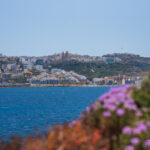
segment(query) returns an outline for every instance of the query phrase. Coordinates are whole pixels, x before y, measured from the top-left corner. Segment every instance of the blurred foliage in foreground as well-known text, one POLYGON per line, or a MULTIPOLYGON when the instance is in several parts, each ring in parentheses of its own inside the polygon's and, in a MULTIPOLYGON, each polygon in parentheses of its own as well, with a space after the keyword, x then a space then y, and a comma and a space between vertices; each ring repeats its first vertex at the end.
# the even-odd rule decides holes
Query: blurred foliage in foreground
POLYGON ((139 107, 145 107, 150 108, 150 74, 149 77, 142 82, 141 87, 135 87, 133 93, 132 92, 132 97, 134 98, 136 102, 139 107))
POLYGON ((46 136, 37 135, 33 137, 28 136, 28 137, 24 139, 16 137, 14 137, 9 141, 1 141, 0 146, 0 150, 150 150, 150 95, 150 77, 142 83, 141 87, 125 86, 126 87, 113 88, 88 107, 86 109, 80 116, 77 120, 75 120, 69 124, 59 125, 55 126, 44 135, 46 136))

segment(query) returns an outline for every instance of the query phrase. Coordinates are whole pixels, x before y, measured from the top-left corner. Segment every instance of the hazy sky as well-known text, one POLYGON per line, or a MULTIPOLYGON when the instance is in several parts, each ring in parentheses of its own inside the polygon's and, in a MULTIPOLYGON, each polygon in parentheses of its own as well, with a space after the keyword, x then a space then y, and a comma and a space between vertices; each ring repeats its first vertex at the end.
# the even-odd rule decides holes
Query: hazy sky
POLYGON ((0 51, 6 55, 34 55, 38 56, 56 53, 68 50, 69 52, 81 54, 98 55, 102 55, 107 53, 122 52, 126 52, 139 54, 143 56, 150 56, 150 0, 0 0, 0 51))

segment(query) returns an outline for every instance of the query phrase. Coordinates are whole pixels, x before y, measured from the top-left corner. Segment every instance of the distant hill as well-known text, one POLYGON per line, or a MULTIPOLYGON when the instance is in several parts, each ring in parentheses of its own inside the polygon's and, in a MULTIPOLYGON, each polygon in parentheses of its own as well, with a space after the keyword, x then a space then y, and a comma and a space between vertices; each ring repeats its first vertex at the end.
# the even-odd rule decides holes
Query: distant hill
POLYGON ((150 71, 150 58, 142 57, 138 55, 124 53, 124 54, 118 53, 116 53, 112 54, 108 54, 101 57, 107 59, 112 59, 110 58, 121 60, 116 62, 115 61, 110 63, 106 61, 102 62, 99 61, 83 62, 77 60, 73 61, 64 61, 59 63, 53 64, 52 63, 52 68, 59 68, 64 69, 68 71, 73 70, 78 73, 86 76, 90 79, 93 79, 91 78, 95 77, 114 76, 119 74, 122 75, 144 75, 149 73, 150 71))
POLYGON ((144 64, 142 63, 146 64, 150 64, 150 58, 148 57, 142 57, 139 55, 132 54, 126 53, 113 53, 115 54, 111 54, 103 55, 103 57, 116 57, 121 59, 122 63, 141 63, 144 64))

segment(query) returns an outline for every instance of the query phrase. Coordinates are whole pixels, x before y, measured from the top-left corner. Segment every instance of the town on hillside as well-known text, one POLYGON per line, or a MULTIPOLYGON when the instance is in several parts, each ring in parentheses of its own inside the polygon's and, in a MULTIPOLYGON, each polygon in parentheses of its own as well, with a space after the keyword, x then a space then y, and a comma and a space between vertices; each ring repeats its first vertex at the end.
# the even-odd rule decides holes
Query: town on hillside
MULTIPOLYGON (((23 56, 16 56, 9 57, 2 54, 0 54, 0 87, 19 86, 83 86, 81 85, 86 86, 91 85, 95 86, 110 85, 117 85, 134 84, 138 84, 143 80, 143 76, 141 76, 135 73, 132 75, 126 74, 126 72, 120 74, 120 73, 114 75, 108 76, 104 76, 98 75, 91 69, 93 73, 92 77, 81 73, 75 71, 73 67, 72 70, 70 70, 60 67, 60 68, 56 65, 59 64, 69 64, 69 63, 73 64, 79 62, 77 63, 87 64, 106 65, 119 64, 123 64, 124 60, 126 60, 126 57, 135 58, 140 58, 140 56, 132 54, 114 54, 102 56, 96 56, 80 55, 72 54, 67 51, 59 54, 57 54, 46 56, 39 57, 23 56)), ((82 66, 81 68, 77 68, 77 70, 82 70, 82 66)), ((143 58, 139 60, 142 62, 143 58)), ((150 64, 149 61, 148 59, 148 64, 150 64)))

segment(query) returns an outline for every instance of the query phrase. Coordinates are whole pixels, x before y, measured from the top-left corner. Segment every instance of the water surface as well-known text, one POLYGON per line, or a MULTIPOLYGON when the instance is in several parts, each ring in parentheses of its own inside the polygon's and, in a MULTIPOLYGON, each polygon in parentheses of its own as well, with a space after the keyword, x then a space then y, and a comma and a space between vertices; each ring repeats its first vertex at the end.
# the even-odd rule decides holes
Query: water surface
POLYGON ((18 135, 24 136, 28 134, 34 133, 35 129, 37 128, 41 131, 45 131, 48 125, 54 125, 58 123, 64 123, 65 120, 69 122, 79 117, 79 116, 84 109, 94 101, 101 95, 109 90, 109 87, 42 87, 38 87, 32 88, 28 87, 26 88, 0 88, 0 136, 8 137, 13 134, 18 135))

